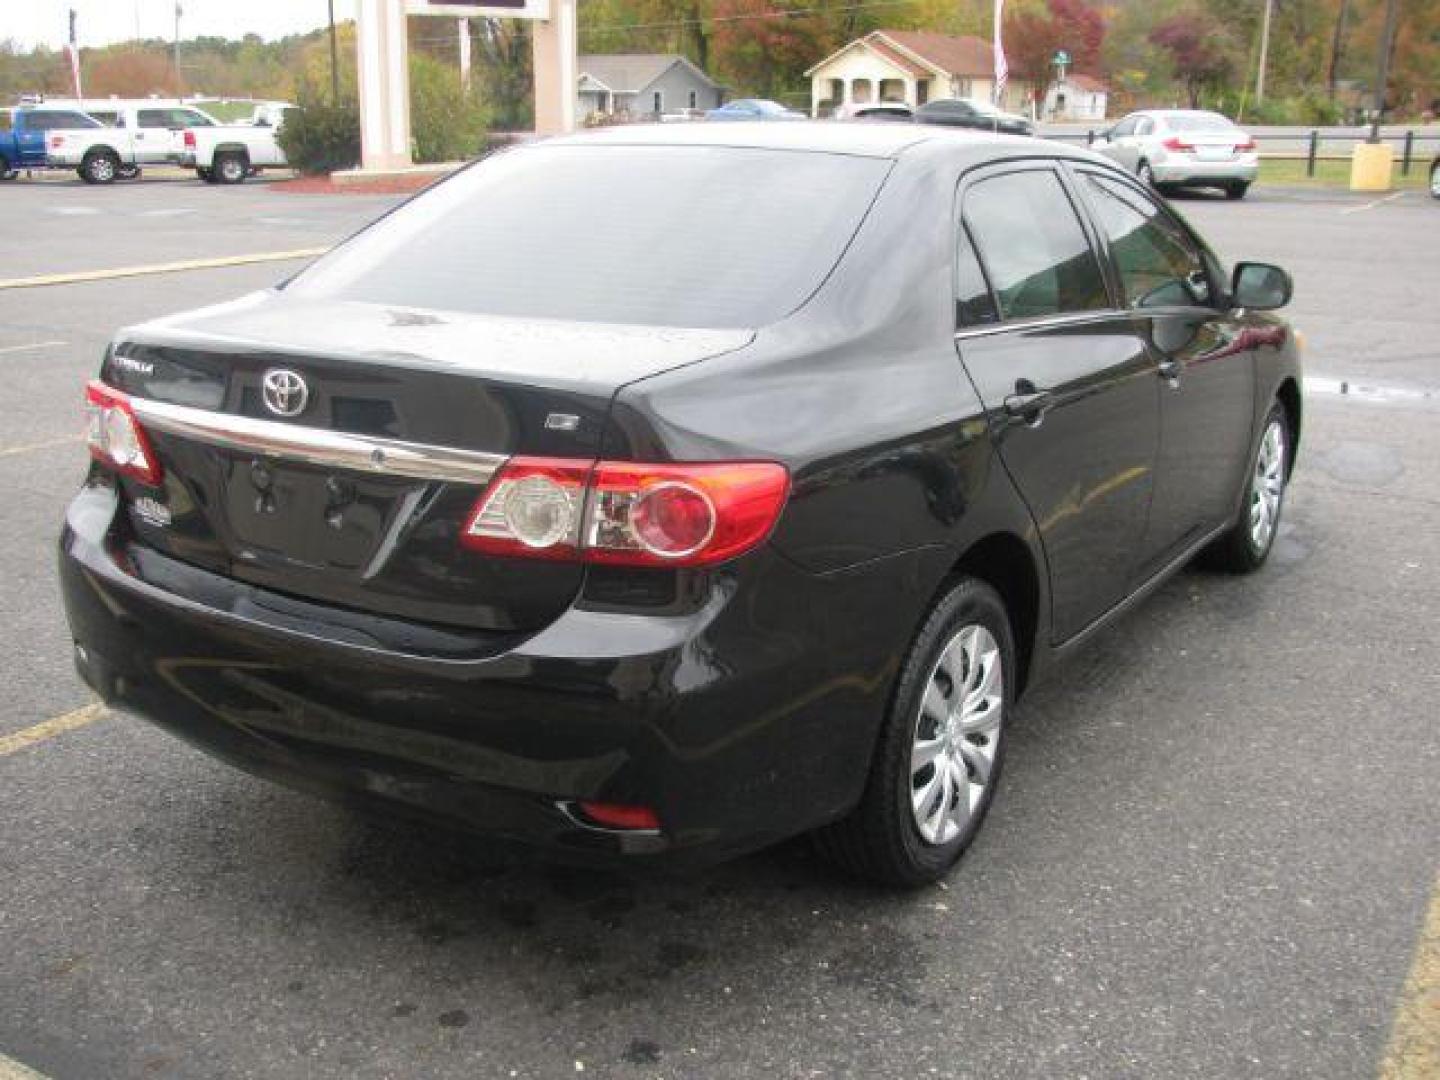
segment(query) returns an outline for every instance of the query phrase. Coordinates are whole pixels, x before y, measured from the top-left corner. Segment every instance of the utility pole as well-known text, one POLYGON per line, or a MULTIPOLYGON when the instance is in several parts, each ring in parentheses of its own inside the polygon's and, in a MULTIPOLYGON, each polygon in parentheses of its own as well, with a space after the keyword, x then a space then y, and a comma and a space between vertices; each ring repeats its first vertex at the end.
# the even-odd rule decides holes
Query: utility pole
POLYGON ((1379 131, 1385 109, 1391 53, 1392 54, 1398 16, 1398 0, 1387 0, 1386 16, 1380 49, 1371 132, 1369 142, 1379 143, 1379 131))
POLYGON ((1336 95, 1339 75, 1339 69, 1343 53, 1344 37, 1348 16, 1349 0, 1340 0, 1339 8, 1332 39, 1327 75, 1328 98, 1333 101, 1336 95))
POLYGON ((1259 66, 1256 85, 1255 99, 1257 103, 1263 101, 1267 66, 1270 34, 1274 0, 1265 0, 1259 60, 1259 66))
POLYGON ((334 0, 327 0, 328 4, 330 52, 332 83, 332 106, 338 106, 340 98, 340 85, 338 67, 338 54, 337 33, 334 14, 334 0))
POLYGON ((462 93, 468 94, 471 87, 471 50, 470 23, 469 18, 457 18, 458 30, 458 41, 460 76, 460 84, 462 93))

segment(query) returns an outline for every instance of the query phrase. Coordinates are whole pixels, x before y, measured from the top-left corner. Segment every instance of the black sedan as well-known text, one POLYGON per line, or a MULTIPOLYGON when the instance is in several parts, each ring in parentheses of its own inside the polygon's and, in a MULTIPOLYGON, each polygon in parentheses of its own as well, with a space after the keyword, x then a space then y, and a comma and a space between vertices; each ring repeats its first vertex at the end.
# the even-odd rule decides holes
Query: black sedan
POLYGON ((921 106, 915 112, 914 117, 917 122, 967 128, 1001 134, 1022 135, 1033 135, 1033 126, 1029 120, 1017 114, 1006 112, 985 101, 958 98, 932 100, 921 106))
POLYGON ((1235 572, 1258 569, 1275 539, 1302 421, 1294 335, 1270 310, 1288 302, 1290 279, 1277 267, 1241 263, 1230 277, 1192 229, 1128 175, 1086 150, 928 127, 800 123, 622 128, 505 151, 437 185, 272 290, 120 332, 86 393, 92 466, 62 529, 59 566, 79 671, 106 700, 267 778, 465 826, 575 859, 640 863, 728 857, 809 830, 847 868, 882 881, 912 885, 944 875, 973 837, 995 794, 1015 702, 1041 673, 1199 554, 1235 572))

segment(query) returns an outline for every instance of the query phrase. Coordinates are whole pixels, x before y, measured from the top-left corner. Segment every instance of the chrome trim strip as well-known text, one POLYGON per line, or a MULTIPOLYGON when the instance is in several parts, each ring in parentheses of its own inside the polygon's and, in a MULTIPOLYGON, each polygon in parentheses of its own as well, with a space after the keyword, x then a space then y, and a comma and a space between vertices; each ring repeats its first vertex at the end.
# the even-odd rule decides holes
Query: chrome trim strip
POLYGON ((1105 309, 1100 311, 1067 313, 1053 316, 1044 316, 1021 320, 1014 320, 957 329, 953 336, 957 341, 1006 333, 1053 329, 1107 321, 1119 318, 1135 318, 1139 313, 1133 310, 1105 309))
POLYGON ((428 480, 485 485, 507 460, 508 456, 428 445, 262 420, 131 396, 129 402, 143 427, 237 451, 329 468, 428 480))

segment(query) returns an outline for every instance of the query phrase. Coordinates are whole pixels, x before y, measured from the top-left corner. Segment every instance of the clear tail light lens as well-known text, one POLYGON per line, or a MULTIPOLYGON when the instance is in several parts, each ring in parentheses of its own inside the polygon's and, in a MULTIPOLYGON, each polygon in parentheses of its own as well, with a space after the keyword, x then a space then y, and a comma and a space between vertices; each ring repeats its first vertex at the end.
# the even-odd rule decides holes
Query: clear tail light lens
POLYGON ((87 443, 92 457, 103 465, 151 486, 159 486, 162 473, 148 438, 135 416, 126 395, 98 381, 90 381, 86 390, 87 443))
POLYGON ((618 462, 581 463, 557 459, 517 458, 508 463, 478 502, 461 538, 468 548, 494 554, 563 559, 622 565, 712 565, 735 557, 761 543, 774 526, 789 491, 788 474, 783 466, 766 462, 655 465, 618 462))

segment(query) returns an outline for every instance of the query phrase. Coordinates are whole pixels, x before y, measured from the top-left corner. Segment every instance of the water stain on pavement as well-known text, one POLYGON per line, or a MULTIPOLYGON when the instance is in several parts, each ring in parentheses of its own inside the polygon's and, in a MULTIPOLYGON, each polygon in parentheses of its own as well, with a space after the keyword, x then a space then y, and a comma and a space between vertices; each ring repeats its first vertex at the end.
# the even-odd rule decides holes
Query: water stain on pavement
POLYGON ((1311 458, 1310 463, 1334 479, 1347 483, 1375 487, 1382 487, 1390 484, 1403 475, 1405 469, 1398 452, 1392 447, 1377 443, 1348 441, 1339 443, 1311 458))

